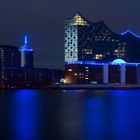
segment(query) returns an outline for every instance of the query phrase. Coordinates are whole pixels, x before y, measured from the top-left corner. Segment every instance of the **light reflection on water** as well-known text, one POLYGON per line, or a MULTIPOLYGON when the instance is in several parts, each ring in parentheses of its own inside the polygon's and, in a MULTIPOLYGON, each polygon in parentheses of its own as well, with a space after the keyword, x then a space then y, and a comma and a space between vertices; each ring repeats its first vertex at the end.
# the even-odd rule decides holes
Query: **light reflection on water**
POLYGON ((0 108, 1 112, 0 117, 0 132, 1 130, 0 140, 50 140, 54 139, 67 140, 101 140, 105 139, 110 140, 133 140, 131 139, 139 140, 140 138, 139 129, 140 131, 140 90, 99 90, 95 91, 91 90, 68 90, 58 91, 36 90, 16 90, 18 91, 6 92, 1 92, 0 97, 0 108))
POLYGON ((14 126, 13 131, 17 133, 14 134, 16 134, 14 139, 17 140, 32 139, 36 139, 37 129, 37 121, 38 123, 37 117, 39 114, 38 115, 37 104, 36 91, 28 90, 20 90, 19 92, 18 90, 14 96, 14 102, 13 115, 12 120, 13 118, 12 125, 14 126))

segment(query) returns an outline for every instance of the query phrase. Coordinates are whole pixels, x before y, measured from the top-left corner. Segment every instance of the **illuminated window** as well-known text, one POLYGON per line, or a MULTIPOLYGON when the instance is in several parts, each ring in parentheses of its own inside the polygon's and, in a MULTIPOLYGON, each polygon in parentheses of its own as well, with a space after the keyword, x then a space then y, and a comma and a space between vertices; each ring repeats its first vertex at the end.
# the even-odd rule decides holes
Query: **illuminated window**
POLYGON ((96 54, 95 57, 95 59, 102 59, 103 57, 103 55, 101 54, 96 54))
POLYGON ((93 54, 93 50, 91 49, 83 49, 82 52, 83 50, 84 54, 90 55, 93 54))
POLYGON ((79 74, 75 73, 74 76, 77 76, 79 74))
POLYGON ((115 55, 120 58, 122 58, 126 56, 126 52, 125 47, 119 46, 118 49, 114 50, 114 55, 115 55))
POLYGON ((86 20, 85 19, 81 17, 81 15, 77 13, 73 19, 72 20, 71 26, 72 25, 88 25, 86 20))
POLYGON ((72 72, 72 69, 68 69, 69 72, 72 72))
POLYGON ((90 78, 87 77, 84 79, 88 80, 90 78))

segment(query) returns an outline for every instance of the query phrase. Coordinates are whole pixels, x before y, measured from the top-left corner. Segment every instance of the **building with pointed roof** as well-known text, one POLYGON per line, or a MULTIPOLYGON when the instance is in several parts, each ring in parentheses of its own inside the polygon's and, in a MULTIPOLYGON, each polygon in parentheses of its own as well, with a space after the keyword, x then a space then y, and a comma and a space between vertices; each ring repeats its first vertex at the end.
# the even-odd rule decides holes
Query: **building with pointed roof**
POLYGON ((75 61, 111 61, 115 59, 120 58, 126 60, 127 60, 126 47, 127 44, 126 43, 123 39, 122 41, 121 35, 117 34, 113 32, 107 27, 103 21, 96 22, 94 23, 89 21, 84 18, 78 13, 71 19, 69 19, 65 20, 65 60, 66 62, 75 61))
POLYGON ((109 29, 103 21, 95 22, 91 22, 83 17, 78 13, 72 18, 65 20, 65 79, 67 84, 110 84, 108 83, 115 84, 140 84, 140 36, 135 34, 132 30, 128 30, 120 34, 119 33, 115 33, 109 29))
POLYGON ((76 14, 73 18, 65 20, 65 62, 78 61, 85 61, 106 62, 111 62, 116 59, 119 58, 124 60, 127 62, 140 62, 140 36, 139 36, 135 34, 130 30, 125 31, 127 32, 121 33, 122 34, 115 33, 109 29, 103 21, 95 22, 91 22, 86 19, 79 14, 81 13, 76 13, 76 14))

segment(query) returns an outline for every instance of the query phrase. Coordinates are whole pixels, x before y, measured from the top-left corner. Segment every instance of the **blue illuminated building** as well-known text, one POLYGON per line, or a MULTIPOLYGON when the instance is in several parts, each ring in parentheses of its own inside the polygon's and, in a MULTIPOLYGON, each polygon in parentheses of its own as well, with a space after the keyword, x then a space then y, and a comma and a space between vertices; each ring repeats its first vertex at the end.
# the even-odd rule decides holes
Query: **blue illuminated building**
POLYGON ((78 13, 72 18, 65 20, 65 79, 68 84, 90 83, 103 84, 111 84, 109 83, 118 84, 140 84, 140 36, 136 34, 130 29, 122 33, 116 33, 110 30, 103 21, 95 22, 91 22, 83 17, 78 13))
POLYGON ((96 22, 92 22, 82 17, 80 13, 76 13, 76 14, 73 18, 67 19, 65 21, 65 62, 80 61, 85 61, 106 62, 111 62, 117 58, 122 59, 127 62, 140 62, 140 35, 135 34, 132 30, 128 30, 122 33, 116 33, 110 30, 107 26, 103 21, 96 22))
POLYGON ((126 60, 128 60, 127 53, 127 44, 120 34, 115 33, 109 29, 103 21, 95 22, 91 22, 86 19, 82 17, 78 12, 73 18, 65 20, 65 62, 78 61, 86 61, 109 62, 114 60, 115 59, 120 58, 126 60))
POLYGON ((27 38, 27 36, 25 36, 24 45, 19 49, 21 56, 21 67, 29 68, 33 68, 33 49, 29 46, 27 38))
POLYGON ((117 59, 112 62, 99 62, 87 61, 83 61, 67 62, 65 66, 65 77, 67 84, 107 84, 140 84, 140 63, 128 63, 121 59, 117 59))

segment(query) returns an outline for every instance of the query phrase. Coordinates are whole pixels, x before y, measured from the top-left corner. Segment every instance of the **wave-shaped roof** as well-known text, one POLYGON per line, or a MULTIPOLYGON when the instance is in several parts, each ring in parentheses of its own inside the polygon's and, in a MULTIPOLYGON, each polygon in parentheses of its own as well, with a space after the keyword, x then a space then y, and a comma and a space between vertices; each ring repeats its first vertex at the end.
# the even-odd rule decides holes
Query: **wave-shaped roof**
POLYGON ((136 34, 131 30, 127 30, 124 32, 120 34, 123 35, 128 35, 129 34, 134 36, 140 39, 140 35, 136 34))

